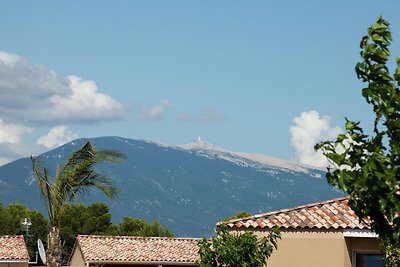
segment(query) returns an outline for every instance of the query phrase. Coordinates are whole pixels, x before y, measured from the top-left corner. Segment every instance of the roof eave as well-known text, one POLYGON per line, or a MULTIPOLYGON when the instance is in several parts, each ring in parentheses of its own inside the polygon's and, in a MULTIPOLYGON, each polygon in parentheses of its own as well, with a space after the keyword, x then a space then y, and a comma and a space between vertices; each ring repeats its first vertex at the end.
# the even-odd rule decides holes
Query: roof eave
POLYGON ((166 261, 95 261, 91 260, 93 261, 86 261, 84 262, 88 265, 102 265, 106 264, 121 265, 168 265, 181 266, 179 265, 186 266, 197 266, 196 262, 190 262, 186 261, 186 262, 166 261))
POLYGON ((0 259, 0 263, 20 263, 29 262, 29 259, 0 259))
POLYGON ((368 229, 344 229, 343 232, 344 237, 353 237, 370 238, 376 238, 379 236, 375 232, 368 229))

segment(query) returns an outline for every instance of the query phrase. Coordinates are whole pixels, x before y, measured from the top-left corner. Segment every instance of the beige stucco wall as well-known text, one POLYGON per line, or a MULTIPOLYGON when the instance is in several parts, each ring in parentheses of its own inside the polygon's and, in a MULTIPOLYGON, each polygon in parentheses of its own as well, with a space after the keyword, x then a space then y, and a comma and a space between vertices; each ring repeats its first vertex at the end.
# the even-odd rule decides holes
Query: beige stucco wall
MULTIPOLYGON (((345 238, 341 230, 334 230, 290 229, 281 229, 282 239, 278 241, 278 249, 274 251, 267 263, 267 267, 297 266, 295 267, 352 267, 352 251, 378 251, 378 244, 376 239, 368 238, 345 238)), ((259 237, 266 235, 266 231, 253 231, 259 237)))
POLYGON ((27 261, 25 262, 0 262, 0 267, 28 267, 28 263, 27 261))
POLYGON ((354 237, 350 238, 346 238, 346 241, 347 251, 350 258, 353 256, 353 252, 366 253, 378 253, 379 251, 379 247, 378 240, 375 238, 357 238, 354 237))
MULTIPOLYGON (((120 263, 122 264, 109 264, 101 265, 99 266, 106 267, 127 267, 131 266, 136 267, 160 267, 158 266, 165 267, 186 267, 193 266, 195 265, 182 263, 174 264, 154 264, 150 263, 146 264, 132 264, 128 263, 126 264, 120 263)), ((98 266, 94 264, 95 265, 90 265, 90 267, 94 266, 98 266)))
POLYGON ((76 266, 78 267, 85 266, 85 265, 82 253, 80 248, 78 244, 74 249, 69 265, 70 266, 76 266))
POLYGON ((289 266, 306 267, 318 266, 331 267, 351 267, 351 262, 347 252, 346 251, 346 243, 344 238, 342 232, 332 231, 316 231, 310 230, 298 231, 282 230, 282 239, 278 241, 278 250, 274 251, 271 257, 268 261, 267 267, 289 266))

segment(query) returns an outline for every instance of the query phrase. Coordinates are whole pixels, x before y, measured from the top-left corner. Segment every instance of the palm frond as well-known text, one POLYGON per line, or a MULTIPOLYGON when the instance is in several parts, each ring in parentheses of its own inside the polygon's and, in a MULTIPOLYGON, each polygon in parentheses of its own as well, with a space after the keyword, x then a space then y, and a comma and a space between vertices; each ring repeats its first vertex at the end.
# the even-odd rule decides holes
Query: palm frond
POLYGON ((97 173, 95 169, 95 165, 102 162, 119 162, 122 157, 121 153, 110 150, 104 150, 96 151, 89 141, 84 146, 71 154, 63 165, 59 166, 56 171, 56 175, 54 180, 52 180, 46 168, 41 169, 37 158, 31 157, 33 165, 33 169, 38 179, 38 185, 49 215, 50 222, 52 226, 48 238, 49 242, 48 251, 49 258, 48 262, 56 263, 61 266, 61 253, 57 253, 61 250, 61 243, 59 233, 61 215, 65 212, 67 205, 73 198, 77 198, 80 193, 85 193, 91 188, 96 188, 104 192, 108 197, 112 199, 116 196, 118 189, 112 185, 110 178, 104 175, 97 173), (54 259, 50 260, 51 256, 54 259))
POLYGON ((77 197, 79 193, 83 193, 88 187, 95 187, 104 192, 111 199, 115 198, 118 191, 116 187, 113 186, 109 177, 98 174, 95 170, 95 165, 102 162, 119 162, 124 157, 120 152, 112 150, 95 150, 94 146, 88 141, 82 148, 71 154, 71 155, 59 172, 56 182, 55 187, 60 198, 65 201, 69 201, 77 197))
POLYGON ((86 177, 80 181, 79 182, 79 186, 75 186, 73 190, 69 193, 68 199, 69 201, 78 197, 78 195, 86 193, 89 189, 94 187, 105 193, 107 197, 111 199, 115 199, 120 191, 117 187, 113 186, 111 182, 109 177, 107 176, 96 173, 93 174, 93 175, 86 177))
POLYGON ((104 162, 119 163, 126 157, 123 154, 118 151, 112 150, 99 150, 95 152, 96 156, 96 163, 104 162))
POLYGON ((43 168, 43 174, 39 166, 38 159, 34 157, 31 156, 31 160, 33 165, 33 169, 38 179, 38 184, 45 203, 46 209, 48 213, 49 218, 52 222, 54 219, 54 211, 52 199, 53 198, 52 189, 52 185, 50 182, 48 171, 46 168, 43 168))
POLYGON ((88 141, 84 146, 71 154, 63 165, 59 166, 57 170, 54 182, 50 182, 47 169, 44 168, 44 175, 41 171, 37 159, 32 158, 35 172, 38 177, 40 190, 45 201, 48 212, 52 222, 57 224, 59 216, 65 205, 80 194, 86 193, 89 189, 94 187, 102 191, 111 199, 115 198, 119 190, 113 186, 109 177, 96 172, 95 165, 102 162, 119 162, 123 157, 122 153, 112 150, 95 150, 94 146, 88 141))

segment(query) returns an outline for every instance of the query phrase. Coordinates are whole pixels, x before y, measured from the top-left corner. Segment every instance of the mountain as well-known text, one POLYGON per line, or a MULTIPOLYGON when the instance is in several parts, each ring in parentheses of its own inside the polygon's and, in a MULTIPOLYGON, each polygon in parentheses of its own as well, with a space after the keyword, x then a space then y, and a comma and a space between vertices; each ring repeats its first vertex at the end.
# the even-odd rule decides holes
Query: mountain
MULTIPOLYGON (((99 201, 108 203, 114 221, 118 222, 125 216, 141 218, 151 221, 158 220, 162 225, 167 227, 177 236, 199 237, 212 235, 215 223, 239 211, 247 211, 255 214, 343 196, 342 193, 332 188, 327 184, 324 171, 300 164, 263 155, 228 151, 200 140, 194 143, 180 146, 169 146, 147 141, 115 137, 100 137, 89 139, 78 139, 39 156, 40 164, 54 171, 59 163, 63 162, 70 153, 83 145, 89 140, 95 144, 97 149, 113 149, 122 152, 126 158, 121 164, 103 164, 98 167, 99 171, 112 177, 115 185, 122 190, 117 200, 109 201, 101 192, 93 191, 83 200, 87 203, 99 201)), ((11 202, 19 202, 31 208, 44 211, 44 205, 39 193, 36 178, 32 171, 32 164, 29 158, 23 158, 0 167, 0 201, 5 205, 11 202)))

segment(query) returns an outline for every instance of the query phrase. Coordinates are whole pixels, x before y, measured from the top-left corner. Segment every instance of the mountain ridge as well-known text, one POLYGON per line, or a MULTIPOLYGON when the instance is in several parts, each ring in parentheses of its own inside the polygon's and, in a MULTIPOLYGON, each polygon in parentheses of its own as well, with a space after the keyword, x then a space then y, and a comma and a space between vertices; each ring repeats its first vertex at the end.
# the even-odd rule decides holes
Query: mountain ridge
MULTIPOLYGON (((93 142, 97 149, 113 149, 122 152, 126 158, 121 164, 103 164, 98 166, 99 172, 110 176, 116 186, 122 190, 117 201, 111 201, 97 191, 92 191, 84 199, 85 203, 104 202, 109 206, 114 221, 120 221, 126 215, 151 221, 158 220, 162 225, 167 227, 177 236, 199 237, 212 235, 215 223, 239 211, 248 211, 254 214, 343 196, 343 194, 327 184, 323 171, 302 166, 307 171, 288 169, 270 165, 239 156, 231 151, 219 148, 214 150, 191 147, 169 146, 149 141, 117 137, 84 138, 75 140, 38 156, 41 166, 46 166, 52 172, 72 152, 89 141, 93 142)), ((44 208, 32 169, 32 164, 29 158, 23 158, 0 167, 0 198, 3 203, 18 202, 44 212, 44 208)), ((211 146, 207 143, 202 145, 211 146)))
POLYGON ((207 142, 199 139, 195 142, 191 143, 177 146, 178 147, 189 150, 193 150, 212 151, 231 155, 254 161, 260 164, 266 164, 274 167, 283 168, 290 170, 307 172, 308 169, 314 169, 323 170, 323 169, 313 166, 293 161, 281 159, 276 157, 269 156, 262 153, 240 152, 228 150, 217 146, 207 142))

